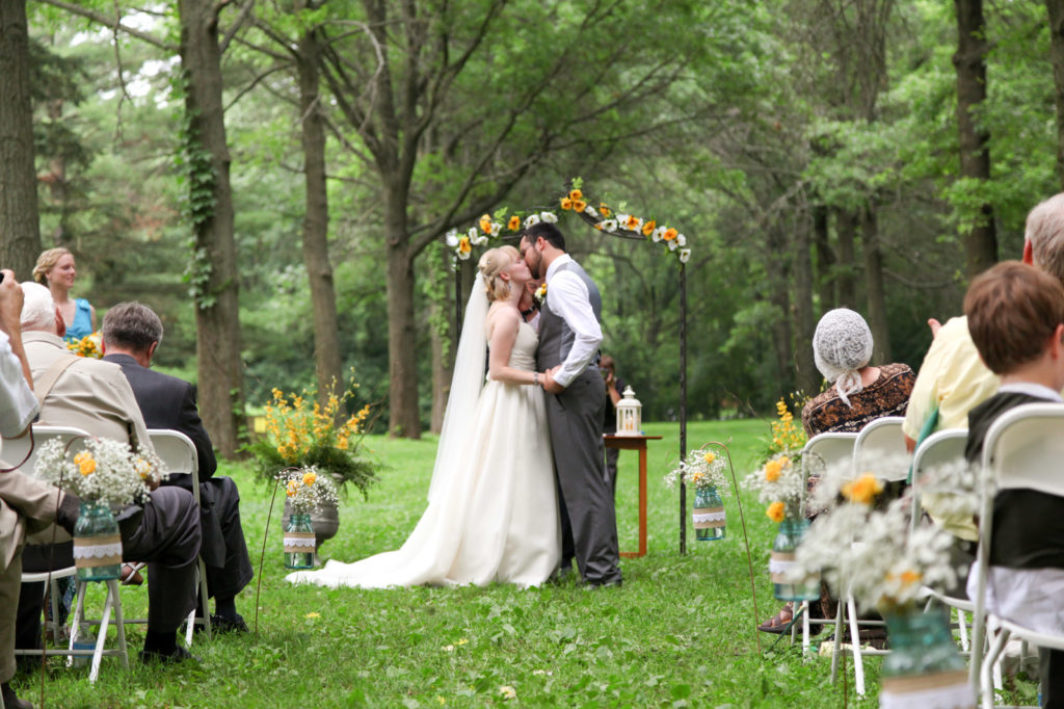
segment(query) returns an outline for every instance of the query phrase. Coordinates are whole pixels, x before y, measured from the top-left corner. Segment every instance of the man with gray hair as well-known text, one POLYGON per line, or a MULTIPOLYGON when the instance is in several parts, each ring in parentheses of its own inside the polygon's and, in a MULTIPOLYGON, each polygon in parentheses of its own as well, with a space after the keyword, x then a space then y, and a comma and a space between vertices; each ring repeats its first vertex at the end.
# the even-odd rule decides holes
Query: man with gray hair
MULTIPOLYGON (((21 319, 24 346, 40 408, 39 423, 75 427, 96 436, 151 449, 146 427, 129 384, 118 365, 70 354, 61 338, 62 319, 47 287, 29 282, 21 284, 25 299, 21 319)), ((176 631, 195 605, 195 575, 201 537, 198 511, 192 494, 177 487, 162 487, 152 492, 147 503, 124 508, 117 517, 122 540, 124 560, 148 562, 149 618, 142 660, 175 662, 190 658, 190 653, 176 644, 176 631)), ((30 620, 39 623, 40 610, 20 608, 20 638, 32 635, 24 626, 30 620)), ((22 605, 39 605, 41 594, 23 594, 22 605)), ((49 544, 52 535, 47 533, 35 541, 49 544)))
MULTIPOLYGON (((230 631, 247 632, 247 626, 235 607, 235 596, 252 580, 253 572, 240 519, 238 490, 231 478, 214 475, 217 465, 211 442, 198 414, 195 387, 187 382, 151 369, 152 359, 163 337, 163 323, 152 309, 138 302, 117 304, 107 311, 102 325, 104 360, 120 366, 132 389, 147 427, 179 430, 191 439, 197 449, 203 543, 201 554, 205 562, 209 596, 214 597, 216 614, 211 617, 212 627, 222 632, 230 631)), ((180 476, 171 483, 191 490, 189 476, 180 476)))

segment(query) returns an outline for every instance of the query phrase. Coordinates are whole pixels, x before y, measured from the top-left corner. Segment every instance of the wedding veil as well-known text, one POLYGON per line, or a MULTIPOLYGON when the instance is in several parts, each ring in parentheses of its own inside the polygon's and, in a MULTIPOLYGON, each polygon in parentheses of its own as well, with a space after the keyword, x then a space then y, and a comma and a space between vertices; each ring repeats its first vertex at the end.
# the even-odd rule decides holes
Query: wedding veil
POLYGON ((455 358, 454 371, 428 495, 429 503, 445 490, 454 470, 460 466, 468 465, 464 451, 468 443, 468 427, 472 421, 485 378, 487 344, 485 322, 489 306, 485 282, 478 271, 471 293, 467 302, 460 340, 455 358))

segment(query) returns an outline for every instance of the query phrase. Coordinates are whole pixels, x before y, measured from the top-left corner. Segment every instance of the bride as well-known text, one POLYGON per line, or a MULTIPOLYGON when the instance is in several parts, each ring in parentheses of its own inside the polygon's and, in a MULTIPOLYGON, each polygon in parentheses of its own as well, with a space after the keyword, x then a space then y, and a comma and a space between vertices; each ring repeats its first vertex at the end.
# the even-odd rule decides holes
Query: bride
POLYGON ((560 559, 560 523, 541 375, 535 371, 536 331, 522 319, 517 304, 532 274, 513 246, 505 246, 485 251, 478 264, 479 273, 468 302, 449 399, 430 487, 427 508, 403 547, 352 563, 329 561, 321 570, 291 573, 286 579, 295 583, 372 588, 421 585, 483 585, 495 581, 530 586, 541 584, 555 571, 560 559), (486 384, 484 375, 486 349, 490 353, 486 384))

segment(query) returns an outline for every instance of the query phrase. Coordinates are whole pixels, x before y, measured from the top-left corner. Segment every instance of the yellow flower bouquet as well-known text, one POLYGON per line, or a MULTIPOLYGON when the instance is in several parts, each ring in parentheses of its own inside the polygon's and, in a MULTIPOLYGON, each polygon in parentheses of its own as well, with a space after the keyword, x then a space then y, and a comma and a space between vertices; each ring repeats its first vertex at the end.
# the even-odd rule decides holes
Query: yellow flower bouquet
POLYGON ((332 476, 342 491, 350 482, 365 496, 369 487, 376 479, 377 465, 362 455, 362 435, 371 410, 368 405, 341 421, 340 408, 350 396, 349 392, 340 397, 331 394, 324 406, 314 401, 315 392, 306 390, 300 393, 286 393, 275 387, 271 401, 265 406, 265 432, 246 448, 257 460, 260 474, 264 480, 271 480, 283 469, 313 467, 318 472, 332 476))

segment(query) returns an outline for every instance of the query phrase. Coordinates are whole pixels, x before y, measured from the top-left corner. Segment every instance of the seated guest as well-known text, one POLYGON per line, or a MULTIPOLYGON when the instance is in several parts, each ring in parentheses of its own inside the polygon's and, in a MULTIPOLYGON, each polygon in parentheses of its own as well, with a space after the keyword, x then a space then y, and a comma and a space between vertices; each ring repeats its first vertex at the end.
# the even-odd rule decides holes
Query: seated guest
MULTIPOLYGON (((813 336, 814 358, 818 369, 831 386, 825 391, 807 402, 802 411, 803 426, 808 437, 827 432, 858 432, 871 421, 886 416, 904 415, 915 377, 908 365, 899 363, 876 366, 868 366, 873 350, 873 337, 864 318, 852 310, 841 308, 827 312, 820 320, 813 336)), ((787 629, 793 617, 793 603, 788 602, 778 614, 758 627, 765 632, 781 633, 787 629)), ((822 585, 821 600, 809 603, 810 617, 831 617, 835 615, 834 601, 828 593, 826 585, 822 585)), ((816 477, 811 475, 809 485, 815 485, 816 477)))
POLYGON ((898 363, 869 367, 873 346, 872 334, 864 318, 852 310, 841 308, 827 312, 819 322, 813 338, 814 357, 818 370, 832 386, 805 404, 802 413, 802 421, 806 434, 811 437, 823 432, 858 432, 871 421, 886 416, 904 415, 916 375, 906 364, 898 363))
MULTIPOLYGON (((967 428, 969 410, 993 394, 998 389, 999 379, 981 360, 969 332, 967 317, 953 318, 936 330, 931 346, 919 370, 902 428, 911 451, 923 435, 947 428, 967 428)), ((1064 193, 1060 193, 1036 205, 1027 216, 1022 260, 1064 283, 1064 193)), ((955 514, 940 505, 937 495, 926 495, 921 498, 922 506, 934 522, 959 539, 957 564, 969 566, 974 557, 974 547, 977 536, 973 522, 969 516, 955 514)))
MULTIPOLYGON (((48 289, 36 283, 23 283, 24 303, 21 318, 23 343, 40 405, 40 423, 81 428, 93 435, 151 449, 151 444, 134 395, 119 365, 69 354, 58 334, 62 322, 48 289)), ((149 611, 147 635, 141 659, 178 661, 192 657, 175 643, 175 632, 195 605, 195 573, 200 544, 199 515, 192 494, 177 487, 163 487, 153 491, 147 504, 130 506, 117 515, 125 561, 148 561, 149 611)), ((19 612, 20 622, 40 623, 40 609, 32 613, 19 612)), ((39 606, 41 594, 25 593, 22 598, 39 606)), ((39 638, 39 634, 20 626, 19 636, 39 638)), ((37 537, 38 543, 48 543, 50 534, 37 537)))
MULTIPOLYGON (((1002 381, 996 393, 970 411, 965 456, 970 463, 980 463, 987 431, 1001 414, 1024 403, 1064 402, 1059 393, 1064 386, 1064 287, 1057 279, 1016 261, 1000 263, 973 280, 964 303, 970 334, 982 360, 1002 381)), ((987 609, 994 614, 1042 632, 1064 635, 1064 498, 1027 488, 998 491, 994 499, 993 531, 986 591, 987 609)), ((1044 707, 1064 707, 1064 651, 1040 649, 1042 697, 1044 707)), ((968 580, 969 596, 975 598, 975 573, 968 580)))
MULTIPOLYGON (((217 465, 211 442, 198 414, 195 387, 185 381, 150 369, 153 356, 163 336, 163 325, 157 315, 147 306, 135 302, 116 305, 107 312, 103 322, 104 361, 118 364, 129 381, 146 424, 150 428, 174 429, 186 434, 197 448, 201 506, 202 554, 206 565, 208 592, 215 600, 216 614, 211 617, 212 626, 221 631, 247 631, 247 626, 235 607, 235 596, 252 580, 253 572, 240 520, 238 490, 231 478, 214 475, 217 465)), ((191 489, 188 476, 175 476, 171 483, 191 489)))

